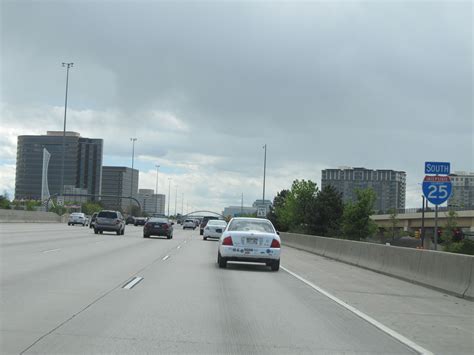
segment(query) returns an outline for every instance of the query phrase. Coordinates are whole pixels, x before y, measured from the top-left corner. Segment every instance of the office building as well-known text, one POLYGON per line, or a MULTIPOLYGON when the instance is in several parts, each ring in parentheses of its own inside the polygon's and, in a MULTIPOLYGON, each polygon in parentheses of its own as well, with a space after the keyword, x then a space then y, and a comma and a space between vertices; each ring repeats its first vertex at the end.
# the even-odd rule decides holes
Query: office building
POLYGON ((142 211, 148 214, 157 213, 161 214, 165 214, 165 195, 161 194, 155 194, 153 189, 139 189, 138 194, 138 199, 142 207, 142 211))
MULTIPOLYGON (((17 154, 15 188, 15 198, 39 200, 43 196, 54 195, 61 192, 61 180, 63 145, 63 131, 48 131, 46 135, 26 135, 18 136, 17 143, 17 154)), ((93 139, 81 137, 79 133, 66 131, 64 157, 64 172, 63 185, 72 186, 76 188, 87 190, 87 194, 99 195, 101 191, 103 144, 103 139, 93 139)))
POLYGON ((326 169, 322 171, 321 189, 331 184, 337 191, 341 193, 344 203, 357 200, 355 192, 358 189, 365 189, 369 188, 373 189, 377 197, 374 208, 378 212, 387 212, 391 209, 404 209, 406 196, 406 173, 402 171, 386 170, 373 170, 362 168, 343 167, 336 169, 326 169))
POLYGON ((127 198, 119 198, 122 197, 129 197, 131 196, 138 199, 138 194, 139 172, 137 169, 132 169, 127 167, 107 166, 102 167, 102 195, 104 195, 101 200, 104 206, 109 209, 117 209, 124 212, 129 210, 131 203, 136 206, 136 202, 130 202, 131 200, 127 198))
POLYGON ((455 172, 449 175, 452 183, 452 192, 448 200, 448 206, 456 207, 469 208, 474 208, 474 173, 460 172, 455 172))

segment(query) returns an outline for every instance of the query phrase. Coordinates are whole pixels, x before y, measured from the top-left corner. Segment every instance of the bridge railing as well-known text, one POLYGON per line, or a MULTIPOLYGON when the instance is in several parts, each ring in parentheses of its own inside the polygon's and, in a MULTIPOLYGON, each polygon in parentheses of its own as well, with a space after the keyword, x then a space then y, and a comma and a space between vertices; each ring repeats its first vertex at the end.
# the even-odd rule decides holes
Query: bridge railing
MULTIPOLYGON (((474 206, 441 206, 443 207, 438 207, 438 211, 441 212, 452 210, 457 211, 463 211, 474 210, 474 206)), ((422 212, 422 208, 409 208, 407 209, 396 209, 396 213, 399 214, 420 213, 422 212)), ((374 215, 380 215, 391 214, 393 210, 391 209, 387 209, 385 210, 381 210, 375 211, 374 215)), ((434 207, 430 207, 425 209, 425 212, 433 212, 435 211, 434 207)))

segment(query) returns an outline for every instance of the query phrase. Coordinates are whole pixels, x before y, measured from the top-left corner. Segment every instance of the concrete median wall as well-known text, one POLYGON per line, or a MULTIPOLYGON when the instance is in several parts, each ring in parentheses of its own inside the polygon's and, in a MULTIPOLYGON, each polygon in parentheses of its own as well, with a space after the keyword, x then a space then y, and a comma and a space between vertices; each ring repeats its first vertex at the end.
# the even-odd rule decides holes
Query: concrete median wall
POLYGON ((473 283, 474 273, 474 256, 448 253, 436 251, 397 247, 370 243, 290 233, 281 233, 282 244, 357 266, 402 279, 469 299, 474 299, 474 287, 473 283))
POLYGON ((52 212, 35 211, 13 210, 0 209, 0 223, 58 223, 62 221, 62 217, 52 212))

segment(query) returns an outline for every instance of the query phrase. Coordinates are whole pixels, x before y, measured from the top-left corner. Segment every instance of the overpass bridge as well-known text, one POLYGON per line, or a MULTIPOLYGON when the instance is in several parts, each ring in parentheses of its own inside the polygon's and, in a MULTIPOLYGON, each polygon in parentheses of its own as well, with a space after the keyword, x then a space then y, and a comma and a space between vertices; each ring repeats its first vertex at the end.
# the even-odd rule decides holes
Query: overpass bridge
MULTIPOLYGON (((422 224, 422 212, 416 212, 414 213, 403 213, 396 216, 398 222, 397 227, 406 231, 412 231, 421 228, 422 224)), ((457 215, 456 221, 458 227, 466 231, 474 232, 474 210, 467 210, 463 211, 456 211, 457 215)), ((390 214, 384 214, 380 215, 373 215, 372 218, 380 228, 387 228, 391 227, 391 223, 390 214)), ((430 229, 434 228, 435 222, 435 212, 425 212, 424 221, 424 227, 430 229)), ((438 213, 438 226, 442 227, 446 224, 449 211, 443 211, 438 213)))

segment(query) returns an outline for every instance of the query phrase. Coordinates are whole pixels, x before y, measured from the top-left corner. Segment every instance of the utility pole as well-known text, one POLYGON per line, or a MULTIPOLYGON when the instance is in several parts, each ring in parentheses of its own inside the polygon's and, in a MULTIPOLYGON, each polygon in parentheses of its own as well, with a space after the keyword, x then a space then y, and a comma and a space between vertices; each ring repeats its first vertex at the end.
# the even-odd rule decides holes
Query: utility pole
POLYGON ((182 194, 182 204, 181 215, 185 214, 184 213, 184 191, 182 194))
POLYGON ((243 193, 242 191, 241 198, 241 216, 243 216, 243 193))
POLYGON ((170 216, 170 190, 171 180, 173 179, 169 178, 168 177, 169 182, 168 197, 168 219, 170 216))
MULTIPOLYGON (((137 138, 130 138, 130 140, 132 143, 132 155, 131 180, 131 192, 130 197, 133 197, 133 187, 134 173, 133 168, 134 170, 134 149, 135 143, 137 140, 137 138)), ((130 214, 132 214, 132 199, 130 199, 130 214)))
POLYGON ((64 180, 65 158, 65 148, 66 126, 67 107, 68 97, 68 85, 69 69, 74 66, 72 62, 68 63, 63 62, 61 67, 66 67, 67 71, 66 82, 65 96, 64 115, 63 129, 62 146, 62 155, 61 172, 60 187, 59 191, 62 196, 64 192, 64 180))
POLYGON ((265 214, 266 212, 265 199, 265 192, 266 174, 266 162, 267 148, 267 144, 266 144, 263 146, 264 150, 264 166, 263 183, 263 194, 262 203, 265 209, 265 214))
POLYGON ((155 213, 159 212, 158 211, 158 181, 158 177, 160 165, 155 165, 156 169, 156 187, 155 191, 156 199, 155 213))
POLYGON ((425 220, 425 198, 423 194, 422 196, 422 213, 421 230, 421 247, 424 248, 425 230, 424 224, 425 220))
POLYGON ((175 198, 175 218, 177 215, 177 206, 178 190, 178 185, 176 185, 175 198))

